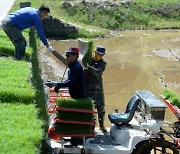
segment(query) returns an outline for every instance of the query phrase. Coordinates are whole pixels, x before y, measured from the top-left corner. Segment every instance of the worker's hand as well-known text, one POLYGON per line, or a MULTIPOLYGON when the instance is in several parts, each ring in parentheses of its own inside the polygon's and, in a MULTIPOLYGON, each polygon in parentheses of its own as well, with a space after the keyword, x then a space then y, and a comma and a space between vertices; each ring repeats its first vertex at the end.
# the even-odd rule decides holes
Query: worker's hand
POLYGON ((90 65, 87 63, 86 67, 87 65, 87 69, 90 65))
POLYGON ((84 70, 87 70, 89 68, 89 64, 87 63, 85 67, 84 65, 84 70))
POLYGON ((51 88, 56 86, 58 84, 56 82, 49 80, 47 81, 46 81, 45 85, 51 88))
POLYGON ((54 50, 54 48, 50 46, 47 47, 47 48, 49 52, 53 52, 54 50))
POLYGON ((60 88, 58 85, 59 84, 57 84, 54 89, 54 92, 58 93, 60 88))

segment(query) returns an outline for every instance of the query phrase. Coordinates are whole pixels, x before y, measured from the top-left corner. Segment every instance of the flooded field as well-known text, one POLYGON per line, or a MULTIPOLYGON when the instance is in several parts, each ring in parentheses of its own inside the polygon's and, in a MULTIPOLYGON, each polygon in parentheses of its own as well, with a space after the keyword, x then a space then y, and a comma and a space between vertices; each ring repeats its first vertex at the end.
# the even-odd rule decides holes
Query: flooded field
MULTIPOLYGON (((110 113, 114 112, 115 107, 119 109, 119 112, 123 112, 129 99, 134 95, 136 90, 150 90, 158 97, 166 87, 174 91, 180 96, 180 31, 173 30, 175 31, 126 31, 120 32, 111 38, 95 39, 94 42, 94 46, 99 45, 105 46, 107 52, 104 58, 107 62, 107 67, 104 73, 104 89, 105 93, 106 113, 106 126, 111 126, 107 116, 110 113)), ((60 80, 64 73, 66 67, 53 55, 46 50, 42 45, 40 53, 41 68, 43 77, 46 82, 47 79, 54 80, 60 80)), ((51 41, 51 45, 58 51, 64 55, 63 51, 67 50, 71 46, 77 46, 77 40, 65 40, 60 41, 51 41)), ((170 120, 170 121, 174 119, 174 115, 167 108, 166 116, 166 120, 170 120)))

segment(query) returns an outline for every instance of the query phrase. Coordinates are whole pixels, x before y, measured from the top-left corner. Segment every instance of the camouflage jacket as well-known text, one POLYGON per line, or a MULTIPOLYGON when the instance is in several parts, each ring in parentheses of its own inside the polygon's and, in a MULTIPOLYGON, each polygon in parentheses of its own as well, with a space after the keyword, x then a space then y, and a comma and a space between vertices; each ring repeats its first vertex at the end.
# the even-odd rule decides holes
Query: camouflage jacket
POLYGON ((88 69, 84 70, 85 74, 85 79, 86 83, 87 91, 103 91, 103 80, 102 76, 107 64, 103 59, 98 60, 100 61, 95 61, 92 59, 90 64, 89 65, 88 69))

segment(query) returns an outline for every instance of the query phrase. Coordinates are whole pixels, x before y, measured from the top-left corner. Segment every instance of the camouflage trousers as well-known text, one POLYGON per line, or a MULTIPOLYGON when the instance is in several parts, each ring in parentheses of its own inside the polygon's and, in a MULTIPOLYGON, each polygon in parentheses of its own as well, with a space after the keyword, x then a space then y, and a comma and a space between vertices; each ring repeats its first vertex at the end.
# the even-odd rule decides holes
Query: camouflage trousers
POLYGON ((20 60, 25 56, 26 41, 23 35, 22 34, 22 33, 17 26, 16 26, 10 21, 8 17, 6 18, 2 21, 2 27, 5 32, 15 47, 15 56, 14 54, 15 59, 20 60))
POLYGON ((95 108, 97 109, 98 117, 99 124, 100 123, 104 123, 105 110, 104 97, 104 92, 102 91, 96 91, 92 90, 94 91, 88 91, 88 97, 94 101, 95 108))

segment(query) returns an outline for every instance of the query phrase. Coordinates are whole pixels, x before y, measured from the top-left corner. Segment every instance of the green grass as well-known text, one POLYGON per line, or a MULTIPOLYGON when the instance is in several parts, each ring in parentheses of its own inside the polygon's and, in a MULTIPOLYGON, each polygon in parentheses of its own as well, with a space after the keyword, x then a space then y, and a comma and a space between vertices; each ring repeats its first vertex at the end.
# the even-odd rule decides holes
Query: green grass
MULTIPOLYGON (((93 7, 89 5, 84 6, 82 5, 71 7, 63 7, 62 4, 63 0, 53 0, 53 4, 50 0, 37 1, 31 0, 32 7, 37 8, 43 3, 49 6, 51 10, 51 14, 55 17, 74 24, 79 25, 79 32, 78 37, 84 37, 88 38, 99 37, 97 36, 103 37, 107 34, 108 30, 112 30, 135 29, 171 29, 180 28, 180 11, 178 8, 179 4, 180 4, 178 0, 154 0, 150 1, 146 0, 136 0, 128 5, 117 6, 110 9, 107 7, 101 8, 103 7, 97 8, 99 7, 93 7)), ((19 3, 24 0, 19 0, 15 2, 15 6, 13 10, 19 9, 19 3)), ((76 36, 71 36, 74 37, 76 36)))
MULTIPOLYGON (((0 120, 1 124, 0 135, 0 139, 1 153, 10 153, 17 154, 21 153, 34 154, 39 151, 39 147, 43 138, 45 134, 42 128, 45 126, 45 122, 42 120, 47 114, 45 107, 44 94, 42 97, 43 91, 42 89, 35 89, 38 87, 33 87, 32 82, 33 81, 38 84, 42 87, 39 80, 37 80, 39 74, 35 74, 36 78, 32 79, 32 75, 31 64, 25 61, 16 61, 11 58, 0 57, 0 111, 1 115, 0 120)), ((38 65, 33 65, 33 69, 39 70, 38 65)), ((37 61, 37 56, 34 54, 33 61, 37 61)), ((5 35, 3 40, 7 40, 5 35)), ((32 46, 36 46, 36 44, 32 44, 32 46)))
MULTIPOLYGON (((66 108, 81 109, 89 110, 93 110, 93 104, 92 100, 88 99, 58 99, 57 104, 57 106, 66 108)), ((55 131, 59 133, 92 133, 92 127, 91 125, 73 124, 59 123, 55 123, 55 131)), ((66 111, 57 111, 57 117, 62 120, 78 121, 87 122, 92 122, 93 120, 93 114, 89 113, 74 112, 66 111)))
POLYGON ((7 55, 9 55, 13 56, 14 54, 14 47, 12 43, 7 36, 3 30, 1 31, 0 32, 0 39, 1 37, 0 42, 0 53, 7 55))
MULTIPOLYGON (((40 117, 44 117, 46 114, 42 81, 39 75, 39 65, 37 56, 37 48, 35 41, 32 49, 36 51, 32 54, 33 70, 33 84, 36 90, 35 95, 34 94, 30 79, 30 76, 26 76, 30 70, 30 69, 24 72, 22 71, 30 64, 26 63, 17 65, 14 60, 6 58, 7 62, 5 66, 0 64, 0 72, 3 67, 3 70, 0 74, 2 76, 2 80, 0 76, 0 87, 1 103, 0 101, 1 124, 0 135, 1 153, 29 153, 36 153, 43 135, 43 131, 42 128, 43 122, 40 117), (32 104, 32 98, 35 97, 35 103, 39 110, 32 104), (20 103, 13 102, 14 99, 20 103), (10 63, 14 64, 16 65, 10 65, 10 63), (10 78, 12 74, 13 78, 10 78)), ((56 17, 79 24, 83 27, 89 27, 80 29, 79 36, 83 37, 103 35, 105 31, 104 29, 122 29, 151 28, 179 28, 180 22, 179 18, 176 16, 179 11, 172 12, 170 16, 167 16, 166 12, 161 16, 155 14, 159 6, 162 6, 165 11, 167 9, 166 5, 160 5, 160 1, 154 0, 152 4, 147 4, 142 2, 138 4, 134 3, 132 6, 113 10, 114 14, 108 10, 94 9, 95 14, 89 21, 89 17, 87 16, 88 10, 83 13, 76 11, 72 17, 69 16, 67 9, 62 8, 61 4, 62 0, 56 0, 52 1, 48 0, 39 1, 31 0, 32 6, 37 8, 43 3, 51 7, 51 14, 56 17), (97 29, 97 31, 90 31, 87 29, 97 29)), ((12 56, 14 55, 13 46, 9 39, 4 42, 0 42, 0 46, 7 53, 12 56)), ((19 3, 25 1, 21 0, 17 0, 11 11, 12 12, 19 9, 19 3)), ((4 41, 7 37, 3 34, 0 33, 0 41, 4 41)), ((78 126, 77 130, 85 131, 84 127, 78 126)), ((69 132, 73 131, 75 127, 71 126, 69 132)), ((25 32, 25 36, 27 40, 29 34, 25 32)), ((64 125, 65 131, 70 126, 64 125)), ((74 107, 69 103, 67 107, 74 107)), ((173 0, 177 5, 177 0, 173 0)), ((32 51, 28 49, 27 53, 32 51)), ((0 63, 3 58, 0 58, 0 63)), ((89 126, 89 131, 92 129, 89 126)), ((162 1, 165 3, 168 1, 162 1)), ((0 53, 2 51, 0 47, 0 53)))
POLYGON ((37 115, 37 110, 33 104, 29 105, 19 104, 14 102, 13 104, 5 103, 0 103, 0 115, 1 113, 0 120, 1 125, 0 134, 0 145, 1 149, 0 153, 5 154, 5 153, 10 154, 21 154, 19 153, 26 154, 35 154, 38 150, 40 141, 41 141, 43 137, 42 124, 43 126, 42 120, 38 120, 37 115))
MULTIPOLYGON (((35 102, 40 111, 39 112, 39 117, 47 121, 48 119, 48 117, 46 109, 46 99, 45 95, 43 82, 41 78, 41 72, 39 70, 40 66, 39 66, 38 49, 38 44, 40 40, 37 38, 35 38, 35 33, 32 29, 32 31, 30 31, 30 44, 34 52, 33 51, 32 58, 32 75, 33 79, 32 81, 33 85, 36 90, 35 97, 35 102)), ((46 129, 49 127, 47 126, 44 127, 48 127, 44 129, 46 129)), ((48 124, 47 122, 46 124, 48 124)))
POLYGON ((128 5, 117 6, 110 9, 107 7, 93 7, 90 5, 82 5, 71 7, 64 7, 60 5, 56 6, 57 10, 59 8, 58 14, 60 15, 60 18, 72 21, 76 23, 82 23, 86 25, 89 25, 103 28, 108 29, 146 29, 175 28, 179 28, 180 26, 180 11, 178 8, 178 4, 180 4, 178 0, 168 1, 170 0, 155 0, 151 1, 143 0, 135 0, 135 1, 131 3, 128 5), (159 22, 160 19, 162 22, 159 22), (164 24, 162 24, 163 21, 164 24))
POLYGON ((165 98, 166 99, 170 101, 170 103, 173 103, 171 104, 178 106, 176 107, 180 108, 180 98, 174 91, 167 89, 163 91, 163 95, 165 98))
MULTIPOLYGON (((44 92, 42 86, 42 80, 38 79, 40 78, 39 66, 36 62, 38 61, 37 54, 37 44, 32 42, 33 50, 29 45, 26 49, 25 60, 32 60, 32 65, 26 61, 17 61, 13 60, 14 54, 14 47, 13 45, 2 29, 0 29, 0 53, 3 55, 10 56, 9 58, 5 57, 0 57, 0 111, 1 115, 0 122, 1 122, 0 137, 1 153, 11 153, 16 154, 23 153, 32 154, 39 153, 39 148, 41 141, 44 137, 45 133, 45 126, 48 122, 41 119, 46 119, 47 115, 45 105, 45 101, 44 92)), ((25 37, 27 42, 29 42, 29 30, 26 30, 22 32, 25 37)), ((35 37, 33 41, 36 41, 35 37)))
POLYGON ((98 30, 100 29, 96 30, 92 31, 94 30, 88 30, 92 28, 91 27, 90 27, 86 29, 84 28, 79 28, 79 32, 78 37, 81 38, 88 38, 101 37, 105 37, 105 35, 107 32, 108 31, 102 30, 98 30))
POLYGON ((23 61, 14 61, 13 59, 9 58, 0 58, 0 98, 0 102, 20 102, 26 104, 31 104, 35 98, 35 89, 33 88, 31 83, 30 80, 31 73, 29 64, 23 61))
MULTIPOLYGON (((0 120, 1 124, 0 135, 0 143, 1 149, 0 153, 10 153, 17 154, 21 153, 32 154, 38 153, 40 144, 45 134, 43 130, 43 127, 45 123, 40 117, 44 117, 46 114, 42 115, 42 109, 45 113, 47 111, 42 107, 45 107, 45 103, 41 104, 41 111, 40 106, 38 101, 35 101, 37 89, 34 88, 31 81, 32 74, 31 69, 31 64, 25 61, 15 61, 12 57, 6 58, 8 57, 0 57, 0 113, 1 115, 0 120)), ((0 53, 4 53, 7 56, 13 56, 14 52, 13 45, 4 32, 0 28, 0 37, 3 39, 0 39, 0 53)), ((26 57, 30 57, 27 59, 30 59, 32 52, 32 50, 29 46, 26 52, 26 57)), ((25 37, 28 38, 28 33, 25 32, 25 37)), ((39 66, 32 66, 34 69, 39 66)), ((42 102, 45 98, 43 96, 42 102)), ((36 73, 36 77, 38 76, 36 73)))
MULTIPOLYGON (((62 12, 61 7, 62 0, 54 0, 52 4, 52 1, 48 0, 39 1, 35 0, 31 0, 31 6, 35 8, 38 8, 40 5, 45 4, 49 6, 50 7, 51 13, 50 14, 57 18, 64 20, 68 22, 72 22, 71 21, 75 24, 80 25, 79 30, 79 34, 74 35, 70 36, 67 37, 72 38, 77 38, 75 37, 83 38, 83 37, 87 38, 100 37, 98 36, 104 37, 105 35, 108 31, 99 27, 98 29, 96 26, 94 26, 85 24, 71 20, 67 15, 62 12), (84 28, 85 27, 87 28, 84 28)), ((17 0, 14 5, 10 12, 12 12, 19 9, 20 3, 21 2, 25 2, 22 0, 17 0)))
MULTIPOLYGON (((62 98, 57 100, 57 106, 66 108, 81 109, 89 110, 93 110, 93 104, 92 100, 88 99, 62 99, 62 98)), ((88 113, 75 112, 63 111, 57 111, 57 113, 56 113, 58 118, 64 120, 83 121, 92 121, 93 115, 88 113)))
MULTIPOLYGON (((14 46, 6 34, 2 29, 0 32, 0 39, 1 37, 0 42, 0 54, 2 54, 8 56, 14 57, 15 50, 14 46)), ((25 60, 30 60, 32 55, 32 47, 31 49, 28 45, 26 48, 25 60)), ((29 32, 29 30, 25 30, 24 32, 23 30, 23 36, 24 34, 25 38, 28 38, 29 32)), ((27 42, 29 41, 27 40, 26 40, 27 42)))
MULTIPOLYGON (((66 108, 81 109, 89 110, 93 110, 93 104, 92 100, 88 99, 65 99, 61 98, 57 100, 57 106, 66 108)), ((91 114, 81 113, 79 113, 79 116, 77 112, 76 113, 72 112, 73 113, 69 112, 59 111, 58 112, 57 114, 60 119, 75 120, 75 119, 81 121, 91 121, 92 119, 91 114), (72 116, 70 115, 71 113, 72 115, 72 116)))
POLYGON ((88 99, 71 99, 61 98, 57 100, 57 106, 61 107, 72 108, 81 109, 92 110, 93 108, 93 104, 92 100, 88 99))
POLYGON ((93 42, 93 40, 87 40, 88 42, 88 50, 84 56, 83 55, 82 63, 86 68, 88 63, 89 65, 92 57, 92 54, 94 49, 93 42))

